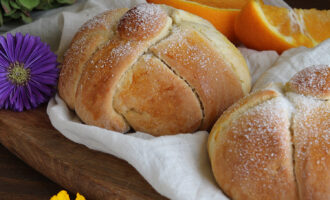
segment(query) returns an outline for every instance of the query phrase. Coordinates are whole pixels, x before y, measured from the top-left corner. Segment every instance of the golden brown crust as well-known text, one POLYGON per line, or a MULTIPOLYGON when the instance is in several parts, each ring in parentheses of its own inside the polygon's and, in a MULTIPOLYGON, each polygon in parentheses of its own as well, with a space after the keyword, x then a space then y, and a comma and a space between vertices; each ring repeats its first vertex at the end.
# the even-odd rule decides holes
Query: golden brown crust
POLYGON ((69 48, 65 54, 64 59, 61 70, 58 87, 60 96, 67 104, 71 109, 74 109, 75 101, 75 95, 78 83, 85 64, 90 57, 99 47, 110 39, 114 34, 112 29, 117 23, 120 18, 128 9, 127 8, 123 8, 117 10, 107 11, 99 15, 85 23, 80 29, 74 37, 71 43, 69 48))
POLYGON ((174 23, 179 24, 180 27, 187 27, 192 28, 204 36, 204 38, 208 39, 210 44, 213 46, 214 50, 216 50, 229 65, 234 73, 240 81, 242 86, 242 92, 246 95, 250 92, 251 86, 251 80, 250 73, 248 67, 244 58, 238 49, 223 35, 215 29, 213 27, 208 21, 201 18, 193 14, 186 12, 182 10, 174 9, 172 8, 171 16, 173 19, 174 23))
POLYGON ((95 53, 91 60, 87 62, 83 73, 79 82, 79 87, 77 88, 75 109, 77 114, 85 123, 98 126, 105 128, 122 132, 125 132, 129 130, 129 126, 125 121, 122 116, 115 112, 112 105, 114 93, 120 78, 131 64, 132 65, 143 52, 146 45, 145 43, 116 39, 111 41, 101 49, 95 53))
POLYGON ((188 82, 191 87, 195 90, 199 97, 204 109, 204 120, 201 129, 206 130, 210 128, 223 111, 238 99, 244 96, 240 82, 234 74, 229 64, 225 62, 221 54, 219 54, 211 44, 199 33, 193 29, 187 28, 174 30, 173 34, 150 49, 153 52, 163 60, 166 64, 170 66, 172 70, 188 82))
POLYGON ((122 80, 114 98, 114 106, 118 112, 122 114, 133 128, 137 131, 141 131, 150 133, 155 136, 197 131, 200 125, 202 120, 202 111, 198 100, 189 86, 169 69, 165 64, 155 57, 151 55, 146 55, 141 57, 125 75, 122 80))
POLYGON ((243 113, 254 106, 271 99, 279 96, 280 94, 278 92, 271 90, 263 90, 261 91, 257 91, 257 92, 250 95, 248 95, 241 99, 231 106, 224 112, 213 126, 208 139, 208 148, 210 157, 215 157, 213 149, 214 151, 216 144, 217 146, 218 139, 218 135, 226 131, 230 122, 235 119, 242 113, 243 113))
POLYGON ((271 199, 297 199, 297 191, 293 172, 292 147, 290 139, 289 123, 289 115, 285 107, 280 107, 278 102, 270 100, 250 109, 231 123, 229 129, 220 135, 221 145, 217 147, 216 152, 217 156, 213 164, 217 166, 213 170, 218 182, 226 193, 236 199, 252 199, 256 200, 271 199))
MULTIPOLYGON (((130 127, 129 125, 121 114, 117 113, 113 106, 113 99, 120 79, 123 75, 138 59, 147 49, 151 45, 163 36, 167 31, 171 22, 169 18, 165 18, 167 19, 161 24, 161 28, 157 30, 158 35, 153 35, 142 41, 136 40, 126 40, 117 35, 110 40, 103 48, 95 52, 91 59, 87 62, 78 84, 79 86, 76 93, 76 102, 75 109, 77 114, 85 123, 102 127, 104 128, 121 132, 127 132, 130 127)), ((144 30, 135 30, 139 32, 144 30)))
POLYGON ((313 96, 321 99, 328 100, 330 99, 330 66, 326 65, 317 65, 319 66, 314 66, 306 68, 303 70, 294 75, 287 84, 288 91, 292 91, 301 94, 309 96, 313 96))
MULTIPOLYGON (((128 131, 131 125, 136 130, 147 132, 154 135, 159 135, 192 132, 200 128, 208 129, 225 108, 241 97, 250 89, 249 85, 250 77, 248 72, 243 78, 237 69, 247 70, 246 64, 241 54, 232 52, 237 51, 233 45, 225 45, 221 51, 217 45, 213 45, 209 38, 205 36, 214 28, 208 23, 197 17, 192 20, 195 24, 193 28, 189 28, 187 17, 180 20, 180 16, 175 14, 178 10, 170 7, 146 4, 142 4, 115 18, 112 23, 111 28, 97 28, 79 32, 72 43, 78 43, 79 34, 91 39, 90 44, 86 41, 86 49, 78 58, 74 56, 80 52, 72 47, 68 50, 67 60, 73 59, 78 65, 65 64, 63 75, 59 88, 61 96, 85 123, 94 125, 117 131, 124 132, 128 131), (156 54, 152 55, 151 63, 145 62, 143 67, 140 57, 153 54, 150 47, 157 49, 159 43, 166 43, 170 37, 174 43, 179 42, 175 30, 181 28, 188 30, 185 39, 189 41, 181 50, 170 52, 183 54, 175 61, 171 60, 171 64, 158 59, 156 54), (109 42, 104 42, 105 39, 92 38, 93 34, 98 34, 97 30, 105 35, 108 30, 113 31, 108 37, 109 42), (134 71, 133 76, 137 81, 130 85, 127 76, 134 71), (162 70, 157 72, 145 67, 150 66, 160 66, 162 70), (154 88, 149 84, 159 85, 159 90, 154 93, 150 93, 154 88), (184 57, 192 58, 188 65, 184 63, 184 57), (158 97, 159 101, 150 103, 151 99, 158 97), (202 35, 203 26, 207 27, 202 35), (69 53, 74 50, 75 54, 69 53), (176 20, 172 25, 172 20, 176 20)), ((218 33, 213 35, 218 44, 225 44, 230 42, 218 33), (218 41, 226 40, 222 43, 218 41)))
POLYGON ((153 4, 141 4, 131 9, 127 12, 124 15, 120 20, 118 26, 118 30, 119 34, 122 39, 135 40, 147 40, 151 37, 155 37, 161 30, 166 22, 168 17, 166 13, 158 6, 153 4))
POLYGON ((295 97, 293 102, 296 109, 293 119, 292 130, 293 130, 295 151, 294 157, 295 161, 295 171, 300 195, 299 193, 300 199, 310 199, 317 200, 330 199, 330 101, 322 101, 302 96, 295 97))
POLYGON ((289 128, 290 123, 289 114, 285 105, 281 100, 280 94, 271 90, 260 91, 248 97, 242 99, 222 115, 213 128, 209 137, 209 142, 208 147, 214 176, 224 192, 234 199, 297 199, 297 193, 293 171, 292 153, 289 128))
POLYGON ((218 120, 211 131, 208 142, 208 149, 213 172, 217 182, 224 192, 234 199, 330 199, 330 147, 330 102, 324 99, 326 92, 324 92, 329 82, 326 66, 319 66, 306 69, 294 76, 286 86, 289 92, 285 92, 284 87, 263 90, 242 99, 229 108, 218 120))

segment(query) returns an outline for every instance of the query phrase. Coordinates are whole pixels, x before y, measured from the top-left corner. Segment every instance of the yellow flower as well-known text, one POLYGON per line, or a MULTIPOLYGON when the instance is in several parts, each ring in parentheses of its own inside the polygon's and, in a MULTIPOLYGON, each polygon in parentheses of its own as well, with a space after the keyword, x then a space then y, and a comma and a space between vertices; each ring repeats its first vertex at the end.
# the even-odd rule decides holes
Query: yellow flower
POLYGON ((52 196, 50 200, 70 200, 70 198, 67 192, 63 190, 61 191, 56 195, 54 195, 53 198, 52 196))
POLYGON ((77 192, 76 200, 86 200, 84 196, 83 196, 78 193, 77 192))
MULTIPOLYGON (((70 200, 70 198, 68 194, 65 190, 60 191, 57 195, 52 196, 50 200, 70 200)), ((83 196, 78 193, 77 192, 76 199, 74 200, 86 200, 84 196, 83 196)))

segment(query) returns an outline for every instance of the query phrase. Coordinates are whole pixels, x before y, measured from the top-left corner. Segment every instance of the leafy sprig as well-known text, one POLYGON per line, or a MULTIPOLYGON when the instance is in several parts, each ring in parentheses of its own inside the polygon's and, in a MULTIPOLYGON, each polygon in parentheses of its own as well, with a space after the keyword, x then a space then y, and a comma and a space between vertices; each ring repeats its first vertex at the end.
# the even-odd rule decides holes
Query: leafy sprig
POLYGON ((24 22, 25 23, 30 23, 32 20, 30 13, 31 11, 36 10, 46 10, 59 7, 66 4, 72 4, 77 0, 0 0, 0 26, 9 21, 16 20, 20 20, 24 22))

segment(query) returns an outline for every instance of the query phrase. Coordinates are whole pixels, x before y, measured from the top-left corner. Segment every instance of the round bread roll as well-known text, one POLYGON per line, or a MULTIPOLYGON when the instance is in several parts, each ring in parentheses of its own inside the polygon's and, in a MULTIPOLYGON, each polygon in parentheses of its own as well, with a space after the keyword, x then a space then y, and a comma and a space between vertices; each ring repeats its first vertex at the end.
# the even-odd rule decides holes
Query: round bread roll
POLYGON ((321 200, 330 199, 330 104, 329 100, 330 88, 330 66, 321 65, 309 67, 297 73, 285 86, 281 85, 258 91, 240 100, 229 108, 219 119, 214 126, 209 136, 208 149, 214 176, 218 184, 227 195, 236 200, 246 199, 260 200, 283 199, 287 200, 296 199, 306 199, 321 200))
POLYGON ((141 4, 131 9, 119 9, 105 12, 95 17, 83 25, 73 39, 70 46, 65 55, 60 76, 58 89, 60 95, 70 108, 75 110, 80 119, 87 124, 93 125, 120 132, 127 132, 132 128, 137 131, 147 132, 155 136, 190 132, 209 129, 224 110, 237 100, 247 94, 250 89, 250 76, 245 60, 236 48, 208 22, 194 15, 170 7, 151 4, 141 4))

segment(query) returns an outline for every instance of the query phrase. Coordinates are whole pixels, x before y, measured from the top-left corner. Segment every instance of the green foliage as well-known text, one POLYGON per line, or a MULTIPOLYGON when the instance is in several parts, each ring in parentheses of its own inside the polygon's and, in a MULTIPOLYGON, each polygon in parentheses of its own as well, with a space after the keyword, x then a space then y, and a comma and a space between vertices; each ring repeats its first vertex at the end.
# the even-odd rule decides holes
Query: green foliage
POLYGON ((40 2, 39 0, 16 0, 16 2, 19 6, 28 10, 31 10, 37 6, 40 2))
POLYGON ((33 20, 32 19, 30 15, 30 12, 34 10, 46 10, 62 6, 63 5, 71 4, 75 3, 76 0, 0 0, 0 26, 1 26, 5 23, 12 20, 19 20, 25 23, 29 23, 33 20))

